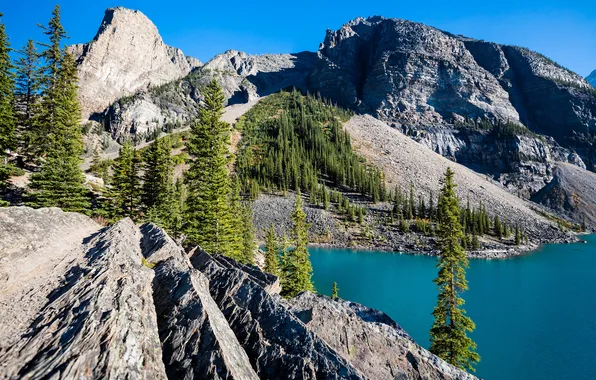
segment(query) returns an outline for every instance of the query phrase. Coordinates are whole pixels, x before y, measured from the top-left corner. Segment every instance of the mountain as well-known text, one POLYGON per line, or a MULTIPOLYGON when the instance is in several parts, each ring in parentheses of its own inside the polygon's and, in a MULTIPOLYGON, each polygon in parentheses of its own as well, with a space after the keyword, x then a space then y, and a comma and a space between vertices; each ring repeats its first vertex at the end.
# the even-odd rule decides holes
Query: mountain
POLYGON ((284 378, 295 379, 425 379, 472 380, 477 378, 456 368, 419 346, 403 329, 384 313, 356 303, 305 292, 294 299, 281 300, 278 278, 253 266, 242 265, 227 257, 209 254, 196 247, 187 253, 162 230, 151 223, 138 227, 129 218, 104 228, 85 216, 56 209, 33 209, 25 207, 0 208, 0 250, 4 256, 0 263, 1 302, 0 315, 0 378, 149 378, 153 379, 194 378, 240 379, 245 380, 284 378), (351 343, 347 348, 344 337, 351 343))
POLYGON ((101 112, 113 102, 122 97, 130 95, 141 89, 166 83, 185 76, 194 68, 201 66, 201 62, 194 58, 185 56, 181 50, 169 46, 164 43, 155 25, 141 12, 119 7, 106 10, 103 20, 95 37, 91 42, 72 46, 70 50, 77 60, 79 81, 79 94, 84 120, 96 112, 101 112))
POLYGON ((596 97, 585 79, 539 54, 523 48, 496 44, 453 35, 425 25, 404 20, 372 17, 367 19, 360 18, 346 24, 336 31, 328 31, 318 53, 321 63, 309 78, 309 89, 348 106, 370 113, 388 122, 403 125, 424 127, 453 124, 467 124, 480 118, 492 121, 523 123, 533 131, 560 139, 588 130, 596 130, 596 97))
POLYGON ((596 70, 594 70, 586 79, 592 86, 596 88, 596 70))
MULTIPOLYGON (((106 97, 97 93, 97 88, 117 87, 99 78, 86 75, 85 60, 80 61, 81 97, 96 105, 94 119, 100 122, 104 134, 89 141, 117 150, 112 142, 130 139, 137 143, 152 140, 161 133, 184 129, 196 117, 201 99, 201 88, 213 77, 222 85, 228 104, 252 104, 262 97, 289 86, 316 94, 357 112, 369 114, 436 152, 494 180, 519 197, 529 199, 552 180, 559 163, 568 163, 583 169, 596 170, 596 92, 585 79, 538 53, 519 47, 497 44, 456 35, 419 23, 376 16, 352 20, 335 31, 329 30, 316 53, 252 55, 232 50, 217 55, 203 66, 196 67, 185 76, 177 75, 168 82, 153 79, 153 73, 144 73, 135 90, 130 86, 126 95, 108 104, 106 97)), ((161 40, 154 25, 138 12, 118 8, 105 13, 130 17, 130 23, 148 23, 152 28, 133 28, 147 46, 134 48, 145 51, 153 49, 148 41, 161 40)), ((92 71, 134 71, 135 58, 123 53, 124 61, 115 58, 97 66, 92 71)), ((130 48, 128 39, 114 39, 111 49, 122 52, 130 48)), ((95 40, 107 39, 112 33, 105 33, 112 17, 106 17, 95 40)))

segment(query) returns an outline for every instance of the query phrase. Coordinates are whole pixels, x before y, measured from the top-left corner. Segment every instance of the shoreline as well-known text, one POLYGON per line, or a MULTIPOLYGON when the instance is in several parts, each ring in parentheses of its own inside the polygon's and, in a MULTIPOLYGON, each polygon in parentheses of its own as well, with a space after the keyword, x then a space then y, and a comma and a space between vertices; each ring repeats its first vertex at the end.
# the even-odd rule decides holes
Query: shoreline
MULTIPOLYGON (((548 244, 582 244, 587 242, 578 237, 581 235, 589 235, 589 233, 573 234, 573 239, 553 239, 553 241, 545 241, 538 244, 533 243, 526 245, 521 245, 514 248, 502 249, 489 248, 481 251, 466 251, 466 256, 468 259, 489 260, 495 259, 501 260, 534 254, 542 246, 548 244)), ((358 244, 350 245, 331 243, 309 243, 308 248, 319 248, 366 251, 383 252, 395 254, 430 256, 438 257, 439 253, 437 249, 414 247, 399 247, 398 249, 385 245, 375 246, 358 244)))

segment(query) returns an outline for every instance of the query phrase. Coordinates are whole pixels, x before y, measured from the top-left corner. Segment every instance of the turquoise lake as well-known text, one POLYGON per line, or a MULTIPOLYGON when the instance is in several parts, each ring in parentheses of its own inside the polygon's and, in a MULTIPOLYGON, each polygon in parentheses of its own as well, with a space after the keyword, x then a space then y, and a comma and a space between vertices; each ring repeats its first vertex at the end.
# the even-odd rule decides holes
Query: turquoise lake
MULTIPOLYGON (((477 343, 482 359, 475 374, 485 379, 529 380, 596 379, 596 234, 583 237, 589 244, 545 245, 529 255, 503 260, 471 260, 467 275, 470 289, 463 295, 467 312, 477 325, 477 329, 471 336, 477 343)), ((433 321, 431 313, 435 304, 436 290, 433 280, 436 275, 436 258, 431 257, 368 251, 310 248, 314 272, 313 279, 318 292, 330 295, 333 282, 337 280, 340 298, 348 299, 385 312, 399 324, 421 345, 428 348, 428 333, 433 321)))

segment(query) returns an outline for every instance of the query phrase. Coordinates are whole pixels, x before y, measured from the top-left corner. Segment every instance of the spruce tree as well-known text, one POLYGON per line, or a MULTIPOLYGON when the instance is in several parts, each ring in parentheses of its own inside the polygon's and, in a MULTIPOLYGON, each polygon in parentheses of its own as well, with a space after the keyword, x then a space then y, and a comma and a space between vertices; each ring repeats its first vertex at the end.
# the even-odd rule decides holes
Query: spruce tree
POLYGON ((253 212, 252 208, 250 204, 246 204, 242 206, 241 214, 242 226, 241 234, 242 240, 241 239, 242 244, 239 261, 244 264, 254 264, 254 251, 258 248, 256 243, 254 227, 253 220, 253 212))
MULTIPOLYGON (((14 104, 14 75, 11 70, 12 66, 9 54, 11 50, 4 23, 1 21, 2 13, 0 13, 0 158, 1 156, 0 166, 5 164, 6 158, 4 157, 5 151, 14 148, 15 138, 14 134, 15 128, 15 119, 13 110, 14 104)), ((6 178, 7 170, 0 170, 0 172, 4 172, 6 178)), ((0 178, 1 182, 5 178, 0 178)))
POLYGON ((120 155, 114 166, 114 174, 112 180, 112 187, 116 217, 129 217, 135 220, 139 214, 140 206, 141 190, 139 176, 140 162, 138 153, 131 143, 127 142, 120 148, 120 155))
POLYGON ((339 289, 336 282, 333 283, 332 294, 332 299, 338 299, 339 297, 338 293, 339 289))
POLYGON ((39 110, 38 104, 40 85, 39 62, 39 55, 33 40, 29 40, 24 48, 18 51, 19 57, 16 61, 15 65, 16 69, 16 87, 15 92, 16 98, 15 102, 18 122, 17 139, 17 143, 22 153, 32 158, 30 154, 33 148, 30 142, 34 124, 36 121, 39 110))
POLYGON ((294 248, 290 250, 284 264, 285 282, 282 286, 282 296, 289 298, 293 297, 304 291, 314 291, 314 287, 311 280, 312 274, 312 268, 307 247, 308 243, 308 226, 306 222, 306 214, 302 207, 302 198, 300 192, 297 193, 296 199, 292 216, 293 225, 292 236, 294 244, 294 248))
POLYGON ((77 79, 76 62, 70 53, 60 50, 60 38, 64 35, 59 16, 59 8, 56 7, 50 25, 46 30, 46 34, 50 34, 51 46, 44 53, 46 57, 46 85, 42 94, 43 100, 41 106, 43 133, 36 142, 42 143, 44 156, 41 160, 41 168, 39 172, 32 175, 30 187, 33 191, 29 196, 28 204, 34 207, 45 207, 56 206, 68 211, 86 212, 90 206, 88 192, 84 185, 84 175, 80 167, 82 161, 80 157, 83 152, 82 132, 80 124, 81 111, 77 95, 77 79))
POLYGON ((465 311, 462 307, 464 301, 459 295, 468 288, 465 271, 468 266, 468 260, 460 243, 464 236, 460 222, 460 211, 453 178, 454 173, 449 167, 445 174, 439 205, 440 215, 438 231, 441 254, 437 266, 439 270, 438 277, 433 281, 437 284, 439 293, 437 305, 432 313, 435 319, 430 332, 430 338, 431 342, 430 351, 453 365, 466 370, 474 370, 473 366, 481 359, 476 352, 476 344, 466 335, 475 329, 475 325, 471 319, 465 315, 465 311))
POLYGON ((214 78, 203 90, 204 100, 199 112, 198 121, 191 126, 191 137, 188 147, 189 154, 194 157, 186 176, 188 187, 188 194, 186 210, 186 225, 185 230, 189 241, 200 246, 209 253, 230 255, 232 253, 231 240, 233 233, 234 222, 230 208, 229 201, 231 188, 228 172, 229 141, 230 125, 222 120, 224 97, 223 91, 214 78))
POLYGON ((279 261, 278 246, 274 229, 273 225, 270 225, 265 238, 265 264, 264 271, 280 277, 279 265, 279 261))
POLYGON ((143 178, 142 195, 141 197, 144 211, 147 220, 169 230, 173 222, 172 218, 174 215, 173 209, 175 206, 173 176, 174 163, 171 157, 171 145, 165 138, 161 138, 154 141, 148 148, 145 154, 143 167, 144 173, 143 178))

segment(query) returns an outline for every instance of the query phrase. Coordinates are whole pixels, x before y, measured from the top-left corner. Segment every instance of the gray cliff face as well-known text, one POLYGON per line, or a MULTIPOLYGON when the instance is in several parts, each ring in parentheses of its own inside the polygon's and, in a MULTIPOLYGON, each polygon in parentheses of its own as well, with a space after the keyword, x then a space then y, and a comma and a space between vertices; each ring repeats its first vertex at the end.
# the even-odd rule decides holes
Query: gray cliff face
POLYGON ((574 134, 596 129, 596 96, 587 81, 580 76, 558 65, 542 55, 524 48, 497 44, 469 39, 462 39, 465 45, 473 55, 477 62, 498 79, 502 87, 508 91, 511 102, 518 111, 520 116, 520 121, 534 131, 551 136, 561 141, 574 134))
POLYGON ((70 50, 77 60, 79 81, 79 96, 84 120, 94 113, 101 112, 113 102, 121 97, 130 95, 141 89, 166 83, 187 75, 192 69, 201 65, 198 60, 184 55, 181 50, 165 45, 155 25, 141 12, 118 7, 107 10, 101 25, 94 39, 87 44, 71 46, 70 50))
POLYGON ((586 79, 588 83, 589 83, 594 87, 596 88, 596 70, 594 70, 586 79))
POLYGON ((409 21, 374 17, 367 19, 360 18, 344 25, 339 31, 328 31, 324 41, 319 50, 320 64, 310 76, 309 88, 344 105, 370 112, 384 120, 411 125, 431 125, 481 118, 517 121, 520 117, 509 101, 507 93, 493 76, 477 63, 461 41, 434 28, 409 21))
POLYGON ((568 149, 561 147, 553 138, 533 135, 509 135, 499 136, 495 132, 458 129, 447 127, 431 127, 423 129, 412 127, 403 127, 399 129, 405 134, 435 152, 471 168, 475 171, 489 175, 516 194, 526 199, 539 190, 552 179, 552 172, 557 162, 568 162, 586 170, 586 166, 580 156, 568 149))
POLYGON ((189 255, 162 230, 151 223, 138 227, 128 218, 110 227, 101 228, 87 217, 54 209, 12 208, 0 208, 0 273, 7 273, 0 278, 0 322, 4 328, 0 331, 0 378, 101 379, 105 378, 150 379, 182 378, 255 379, 475 379, 417 346, 399 326, 383 313, 354 304, 305 293, 294 300, 284 301, 278 294, 280 289, 277 277, 223 256, 211 256, 197 247, 189 255), (342 346, 342 340, 330 333, 338 329, 345 331, 358 355, 342 346), (363 333, 374 338, 374 343, 360 339, 363 333))

